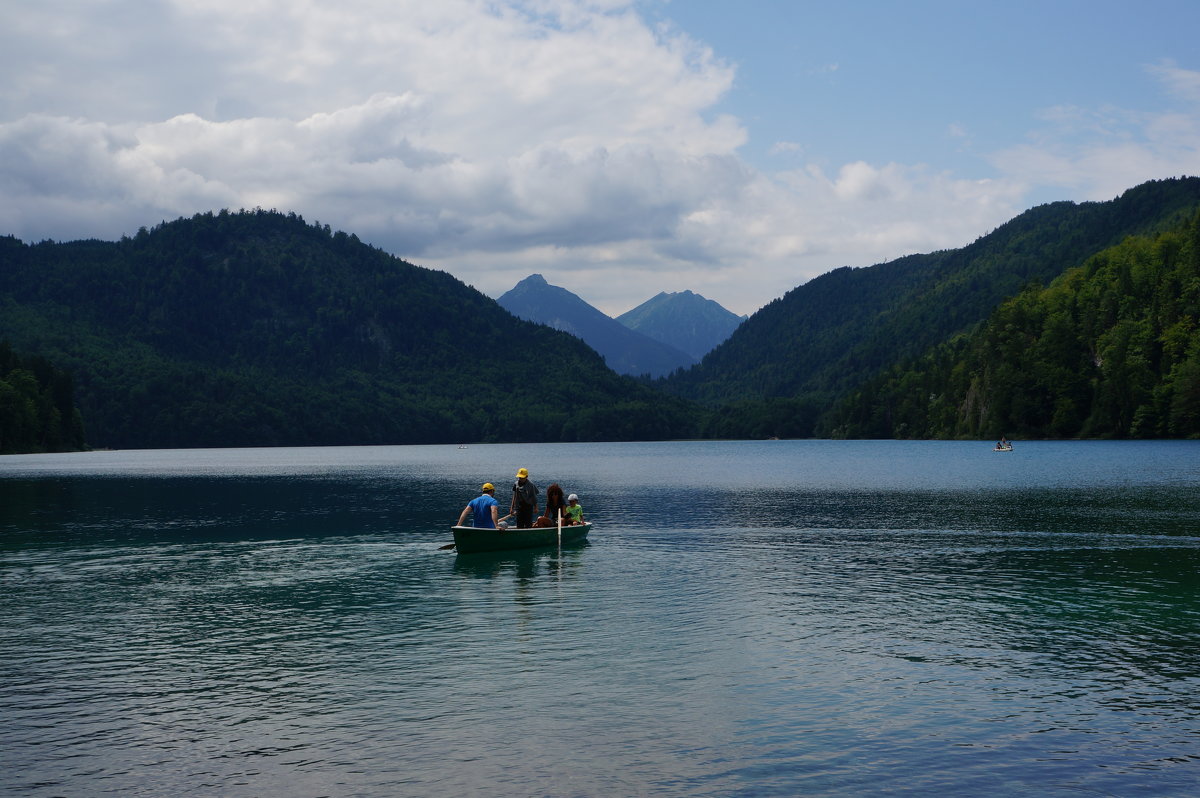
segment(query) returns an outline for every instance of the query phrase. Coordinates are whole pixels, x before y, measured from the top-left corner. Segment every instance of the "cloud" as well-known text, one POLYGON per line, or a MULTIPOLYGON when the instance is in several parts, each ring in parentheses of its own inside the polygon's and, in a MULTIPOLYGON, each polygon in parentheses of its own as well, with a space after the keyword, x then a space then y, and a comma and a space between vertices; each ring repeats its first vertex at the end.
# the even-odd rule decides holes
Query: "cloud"
POLYGON ((786 153, 797 153, 802 151, 803 147, 800 143, 791 141, 778 141, 773 144, 769 150, 769 155, 778 155, 786 153))
POLYGON ((1171 93, 1184 100, 1194 105, 1200 106, 1200 72, 1180 68, 1172 62, 1167 61, 1156 65, 1147 66, 1147 71, 1156 76, 1171 93))
MULTIPOLYGON (((673 29, 650 26, 631 0, 344 0, 336 5, 272 0, 185 0, 148 4, 44 0, 0 8, 0 66, 11 79, 0 83, 0 230, 29 240, 119 236, 164 219, 225 207, 274 207, 322 221, 418 263, 446 270, 495 296, 536 270, 611 312, 622 312, 661 290, 692 289, 747 313, 817 274, 841 265, 867 265, 914 252, 962 245, 1018 213, 1031 186, 1051 184, 1113 194, 1178 164, 1197 147, 1196 116, 1062 108, 1047 112, 1039 138, 995 155, 997 177, 967 180, 920 164, 850 162, 827 172, 813 165, 771 173, 752 168, 738 153, 749 137, 743 122, 714 110, 732 88, 736 70, 707 46, 673 29)), ((1197 74, 1165 63, 1150 69, 1176 97, 1194 97, 1197 74)), ((802 153, 798 144, 780 140, 772 153, 802 153)))
POLYGON ((1150 112, 1111 107, 1094 109, 1059 105, 1041 113, 1042 127, 1032 133, 1028 142, 995 152, 989 160, 1010 178, 1029 187, 1066 189, 1082 199, 1107 200, 1146 180, 1200 174, 1200 72, 1186 70, 1170 65, 1155 65, 1146 70, 1158 79, 1173 102, 1169 110, 1150 112))

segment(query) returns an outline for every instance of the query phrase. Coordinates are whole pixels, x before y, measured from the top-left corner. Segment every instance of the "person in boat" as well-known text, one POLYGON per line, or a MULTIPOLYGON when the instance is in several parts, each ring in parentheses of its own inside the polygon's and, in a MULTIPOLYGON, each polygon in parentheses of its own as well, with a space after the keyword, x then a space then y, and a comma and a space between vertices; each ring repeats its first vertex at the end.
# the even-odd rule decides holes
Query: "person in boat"
POLYGON ((456 526, 463 526, 468 514, 473 515, 472 526, 476 528, 500 528, 500 520, 498 516, 498 509, 499 503, 494 497, 494 486, 490 483, 483 483, 481 495, 467 504, 460 515, 456 526))
POLYGON ((545 512, 541 518, 535 524, 539 526, 557 526, 561 517, 563 524, 569 523, 565 512, 567 505, 562 488, 557 483, 553 483, 547 488, 545 512))
POLYGON ((578 524, 584 523, 582 504, 579 503, 577 494, 571 493, 567 498, 568 505, 565 509, 566 515, 570 520, 563 523, 578 524))
POLYGON ((512 501, 510 507, 510 516, 515 514, 518 528, 530 528, 538 508, 538 490, 535 484, 528 479, 528 470, 523 467, 518 469, 512 492, 512 501))

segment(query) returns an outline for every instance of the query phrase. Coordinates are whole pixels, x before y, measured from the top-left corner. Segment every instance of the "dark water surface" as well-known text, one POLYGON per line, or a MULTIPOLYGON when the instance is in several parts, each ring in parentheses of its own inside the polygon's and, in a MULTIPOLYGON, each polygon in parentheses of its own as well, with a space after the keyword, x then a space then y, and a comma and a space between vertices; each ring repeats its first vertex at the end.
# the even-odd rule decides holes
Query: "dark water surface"
POLYGON ((7 795, 362 796, 486 794, 512 796, 1200 795, 1200 442, 1018 443, 1014 453, 992 453, 988 442, 769 442, 97 452, 0 458, 0 793, 7 795), (596 527, 588 546, 520 554, 461 556, 440 550, 459 511, 486 479, 505 489, 519 465, 543 488, 552 480, 577 493, 596 527))

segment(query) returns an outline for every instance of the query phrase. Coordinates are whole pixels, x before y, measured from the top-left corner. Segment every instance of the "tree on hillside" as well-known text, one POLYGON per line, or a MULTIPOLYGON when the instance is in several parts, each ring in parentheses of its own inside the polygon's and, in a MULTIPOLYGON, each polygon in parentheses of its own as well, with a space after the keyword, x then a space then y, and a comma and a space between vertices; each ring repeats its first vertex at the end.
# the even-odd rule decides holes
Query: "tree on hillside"
POLYGON ((1155 236, 1132 237, 1100 253, 1043 288, 1033 285, 1005 302, 973 333, 932 349, 922 357, 894 367, 849 396, 830 419, 828 433, 838 436, 934 437, 993 438, 1002 434, 1030 437, 1200 437, 1200 216, 1199 212, 1184 224, 1155 236))
POLYGON ((6 341, 0 341, 0 454, 71 451, 85 448, 82 420, 73 400, 73 385, 69 375, 55 368, 43 358, 17 356, 6 341))

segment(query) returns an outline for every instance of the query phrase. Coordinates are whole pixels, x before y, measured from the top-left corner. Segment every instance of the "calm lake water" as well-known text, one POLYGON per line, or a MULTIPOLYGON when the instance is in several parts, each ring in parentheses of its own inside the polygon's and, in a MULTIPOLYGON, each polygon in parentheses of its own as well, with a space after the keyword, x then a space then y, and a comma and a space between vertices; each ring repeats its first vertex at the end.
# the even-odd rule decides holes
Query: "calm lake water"
POLYGON ((992 453, 991 443, 784 441, 102 452, 0 457, 0 794, 23 796, 430 796, 480 794, 516 796, 1192 795, 1200 788, 1200 442, 1017 442, 1014 453, 992 453), (577 493, 595 527, 588 545, 521 554, 460 556, 441 549, 460 510, 486 479, 505 492, 520 465, 543 490, 552 480, 577 493))

